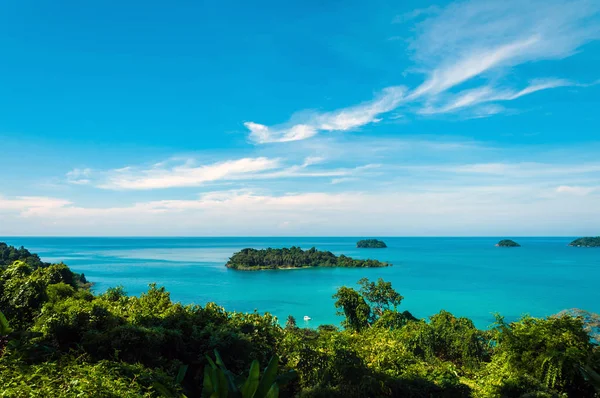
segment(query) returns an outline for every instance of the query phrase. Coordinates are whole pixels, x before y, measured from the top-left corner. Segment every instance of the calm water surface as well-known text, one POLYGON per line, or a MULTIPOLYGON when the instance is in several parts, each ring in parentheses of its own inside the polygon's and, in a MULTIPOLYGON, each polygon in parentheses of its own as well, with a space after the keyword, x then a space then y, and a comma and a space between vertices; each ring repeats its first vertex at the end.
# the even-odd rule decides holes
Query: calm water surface
POLYGON ((481 328, 488 327, 493 320, 493 313, 500 313, 510 321, 526 313, 536 316, 550 315, 563 309, 577 307, 600 313, 600 249, 572 248, 566 245, 574 238, 515 238, 523 248, 498 248, 494 245, 500 238, 384 238, 389 249, 355 249, 356 238, 287 238, 0 238, 9 244, 26 247, 46 261, 63 262, 95 283, 94 290, 101 293, 111 286, 123 285, 128 293, 137 295, 146 290, 149 283, 155 282, 166 287, 175 301, 202 304, 213 301, 229 310, 271 312, 283 321, 291 313, 301 325, 304 314, 312 317, 307 326, 329 323, 339 324, 331 296, 342 285, 354 286, 357 280, 363 277, 374 279, 381 277, 388 281, 405 297, 401 307, 420 317, 425 317, 444 309, 457 315, 470 317, 481 328), (247 272, 229 270, 224 265, 230 255, 243 248, 289 247, 294 245, 307 249, 312 247, 358 258, 372 258, 393 263, 394 267, 371 269, 313 269, 247 272))

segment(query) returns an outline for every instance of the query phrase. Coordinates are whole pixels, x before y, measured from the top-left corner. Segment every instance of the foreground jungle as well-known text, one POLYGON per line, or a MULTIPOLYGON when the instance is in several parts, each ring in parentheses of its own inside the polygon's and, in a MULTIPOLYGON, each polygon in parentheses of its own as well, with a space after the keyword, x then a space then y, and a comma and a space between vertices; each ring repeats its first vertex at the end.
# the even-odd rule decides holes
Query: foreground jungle
POLYGON ((72 272, 66 265, 45 263, 25 249, 0 244, 0 396, 9 397, 170 397, 423 397, 600 397, 599 316, 578 309, 545 318, 524 317, 509 324, 499 314, 493 328, 478 330, 470 319, 455 317, 444 310, 426 319, 417 319, 401 306, 403 298, 387 281, 360 279, 356 287, 340 287, 335 295, 335 306, 344 319, 341 330, 334 326, 322 325, 315 330, 298 327, 293 316, 281 323, 270 314, 228 312, 212 302, 204 306, 175 304, 165 289, 154 285, 138 297, 130 296, 119 286, 95 296, 85 276, 72 272))

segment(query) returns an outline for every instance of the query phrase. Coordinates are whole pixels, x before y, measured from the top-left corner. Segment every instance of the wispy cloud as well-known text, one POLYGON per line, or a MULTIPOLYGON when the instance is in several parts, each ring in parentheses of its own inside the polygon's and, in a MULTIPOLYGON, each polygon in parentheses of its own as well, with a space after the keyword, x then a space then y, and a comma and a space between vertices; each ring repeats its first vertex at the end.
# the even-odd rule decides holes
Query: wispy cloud
POLYGON ((436 68, 425 82, 418 87, 409 95, 409 99, 417 99, 424 95, 436 95, 479 75, 488 70, 519 58, 529 49, 534 47, 540 40, 539 36, 533 36, 528 38, 499 46, 495 48, 467 55, 462 59, 452 62, 444 61, 449 65, 436 68))
POLYGON ((515 179, 566 176, 589 174, 596 177, 600 171, 600 163, 561 164, 553 163, 523 162, 516 163, 482 163, 450 165, 405 166, 405 169, 413 171, 424 171, 454 174, 456 175, 465 174, 487 176, 501 176, 515 179))
POLYGON ((430 114, 454 112, 467 107, 472 107, 482 103, 491 102, 510 101, 535 92, 558 87, 573 86, 577 84, 564 79, 539 79, 531 82, 529 86, 517 91, 510 89, 497 89, 491 86, 487 86, 479 87, 474 89, 464 90, 457 95, 453 95, 440 107, 427 106, 417 111, 421 114, 430 114))
POLYGON ((409 12, 395 16, 392 21, 392 23, 397 24, 404 23, 415 19, 421 17, 433 14, 440 12, 440 8, 434 5, 425 8, 415 9, 409 12))
POLYGON ((85 185, 91 182, 90 178, 92 171, 90 168, 86 168, 80 169, 81 168, 76 168, 66 173, 67 181, 68 183, 78 185, 85 185))
POLYGON ((60 206, 15 209, 23 217, 34 219, 36 225, 41 225, 45 234, 72 233, 82 220, 95 226, 94 233, 115 235, 132 234, 147 235, 167 230, 172 235, 238 235, 242 230, 249 235, 267 235, 286 222, 295 235, 347 235, 373 233, 396 235, 458 235, 515 233, 515 225, 519 225, 519 233, 538 235, 552 231, 565 234, 591 232, 600 223, 600 213, 588 212, 598 201, 598 195, 555 195, 556 188, 539 188, 525 184, 511 186, 437 187, 433 190, 388 192, 347 191, 338 193, 307 192, 276 195, 241 190, 204 193, 195 199, 147 201, 120 207, 83 207, 64 201, 60 206), (573 229, 564 225, 577 225, 573 229))
MULTIPOLYGON (((418 33, 411 46, 414 59, 422 68, 431 70, 426 81, 409 94, 408 98, 417 99, 424 96, 433 97, 477 77, 483 77, 488 72, 494 70, 496 79, 510 68, 530 61, 560 59, 573 55, 585 44, 600 37, 600 25, 596 19, 600 11, 600 3, 592 1, 540 1, 497 0, 488 2, 469 1, 452 4, 435 16, 417 25, 418 33)), ((473 98, 474 94, 485 95, 489 101, 500 100, 512 100, 539 90, 564 86, 567 82, 563 80, 549 80, 528 87, 518 92, 502 89, 490 91, 489 87, 468 91, 457 95, 463 99, 473 98)), ((463 106, 472 105, 466 101, 463 106)))
POLYGON ((245 158, 196 166, 194 159, 188 159, 185 163, 172 166, 166 166, 162 163, 158 163, 147 169, 128 167, 107 172, 106 180, 100 184, 100 188, 114 189, 140 190, 198 186, 207 182, 239 178, 243 175, 280 168, 280 159, 271 159, 263 157, 256 158, 245 158))
POLYGON ((16 211, 22 214, 26 214, 31 211, 50 211, 54 209, 61 208, 72 204, 72 202, 67 200, 48 197, 26 196, 20 196, 9 198, 0 196, 0 212, 11 211, 16 211))
POLYGON ((250 140, 262 144, 266 143, 296 141, 312 137, 322 131, 345 131, 380 121, 379 116, 398 107, 403 98, 406 91, 405 87, 388 87, 372 100, 358 105, 330 112, 319 113, 315 112, 305 112, 292 118, 292 120, 302 119, 298 122, 291 122, 271 127, 253 122, 247 122, 243 124, 250 130, 250 140))
MULTIPOLYGON (((174 158, 145 167, 141 166, 129 166, 111 170, 97 171, 87 170, 86 175, 89 183, 99 188, 111 190, 146 190, 202 186, 208 183, 232 181, 252 181, 275 179, 314 178, 325 178, 355 176, 363 175, 379 165, 372 164, 350 167, 333 167, 329 165, 320 166, 326 161, 325 157, 309 156, 303 159, 302 163, 294 164, 281 158, 257 157, 237 159, 204 164, 199 164, 195 158, 174 158)), ((69 182, 74 172, 69 172, 66 177, 69 182)))
POLYGON ((560 0, 534 0, 525 2, 517 0, 494 0, 490 1, 464 1, 451 4, 434 17, 428 19, 417 25, 418 33, 412 44, 413 56, 417 63, 426 67, 433 67, 432 75, 449 75, 448 84, 454 84, 499 65, 512 66, 525 62, 544 59, 560 59, 571 55, 587 42, 598 38, 600 30, 595 19, 600 11, 600 6, 597 1, 583 0, 568 1, 560 0), (464 67, 468 72, 463 74, 458 71, 457 65, 464 67))
POLYGON ((586 86, 559 78, 536 79, 523 89, 515 89, 503 83, 503 77, 513 68, 528 62, 544 60, 559 60, 577 53, 583 45, 600 37, 600 2, 587 0, 550 0, 546 1, 494 0, 490 1, 465 1, 452 4, 443 9, 434 6, 413 11, 395 18, 393 22, 405 22, 421 17, 426 17, 416 25, 416 35, 411 41, 410 48, 415 67, 426 74, 425 81, 411 90, 396 86, 387 88, 374 100, 355 106, 325 113, 302 113, 291 118, 289 122, 280 125, 268 126, 254 122, 245 122, 252 141, 260 144, 304 140, 326 131, 346 131, 379 121, 381 116, 398 108, 406 108, 406 112, 415 111, 422 115, 428 115, 469 110, 469 117, 487 117, 505 111, 497 102, 514 100, 539 91, 572 85, 586 86), (465 83, 477 80, 489 80, 493 71, 495 84, 488 82, 480 87, 461 89, 465 83))
POLYGON ((581 196, 586 196, 592 193, 599 191, 599 187, 591 186, 593 187, 587 186, 577 186, 562 185, 556 188, 557 193, 565 194, 569 194, 581 196))
POLYGON ((355 178, 348 177, 345 177, 341 178, 335 178, 331 180, 331 184, 339 184, 347 182, 350 182, 355 180, 355 178))

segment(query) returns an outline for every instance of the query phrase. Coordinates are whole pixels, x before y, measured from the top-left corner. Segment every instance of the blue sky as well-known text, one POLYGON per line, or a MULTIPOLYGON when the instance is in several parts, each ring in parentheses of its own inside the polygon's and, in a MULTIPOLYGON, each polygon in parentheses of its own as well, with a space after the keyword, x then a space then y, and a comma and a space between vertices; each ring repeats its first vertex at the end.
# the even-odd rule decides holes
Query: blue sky
POLYGON ((353 235, 357 236, 598 235, 600 220, 600 17, 600 1, 541 1, 401 2, 397 1, 209 2, 183 1, 173 5, 152 1, 25 1, 4 1, 0 6, 0 142, 3 183, 0 187, 0 235, 353 235))

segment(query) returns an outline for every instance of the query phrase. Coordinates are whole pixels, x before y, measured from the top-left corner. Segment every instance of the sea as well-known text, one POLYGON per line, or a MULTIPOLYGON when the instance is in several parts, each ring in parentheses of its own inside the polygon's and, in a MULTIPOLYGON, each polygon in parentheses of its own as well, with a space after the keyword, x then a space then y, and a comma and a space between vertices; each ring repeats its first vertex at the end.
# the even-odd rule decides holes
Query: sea
POLYGON ((442 238, 378 237, 388 244, 388 249, 356 249, 357 237, 172 237, 167 238, 5 237, 0 240, 14 246, 24 246, 47 262, 64 262, 92 282, 94 292, 101 293, 110 287, 123 286, 128 294, 139 295, 148 289, 150 282, 166 287, 175 302, 204 305, 208 302, 214 302, 230 311, 272 313, 283 324, 289 315, 295 316, 299 326, 314 327, 323 324, 340 325, 341 317, 337 315, 332 296, 340 286, 355 287, 358 280, 364 277, 374 280, 381 278, 388 281, 404 298, 399 310, 407 310, 417 317, 426 318, 442 310, 471 319, 478 328, 488 328, 494 321, 494 314, 500 314, 510 322, 524 315, 548 316, 565 309, 578 308, 600 313, 600 249, 569 247, 568 243, 576 237, 513 237, 523 247, 517 248, 497 248, 498 237, 442 238), (244 248, 277 248, 298 246, 304 249, 313 247, 356 258, 370 258, 392 263, 392 267, 367 269, 325 268, 244 272, 227 269, 225 263, 232 254, 244 248))

